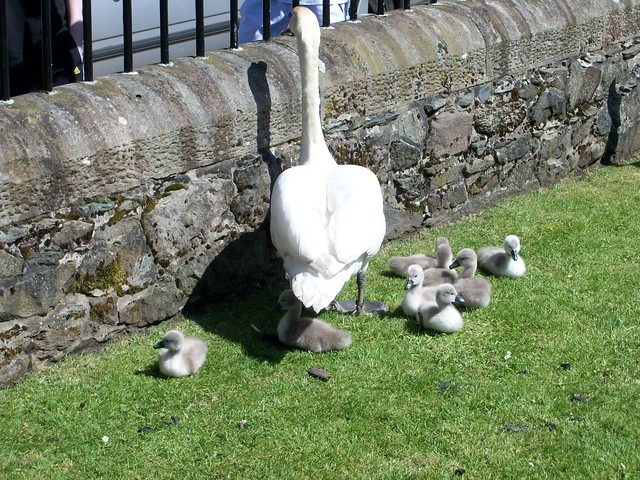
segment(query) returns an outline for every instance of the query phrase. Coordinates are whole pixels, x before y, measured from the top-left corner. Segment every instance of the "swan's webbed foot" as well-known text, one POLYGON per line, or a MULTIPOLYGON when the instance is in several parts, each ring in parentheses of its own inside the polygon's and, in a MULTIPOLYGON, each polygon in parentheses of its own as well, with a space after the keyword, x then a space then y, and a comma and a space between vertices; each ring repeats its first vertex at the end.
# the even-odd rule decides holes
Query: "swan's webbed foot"
POLYGON ((388 306, 386 303, 378 301, 364 301, 364 293, 366 281, 364 271, 359 271, 357 274, 358 297, 356 301, 340 301, 334 300, 330 305, 330 309, 341 313, 362 315, 363 314, 379 314, 388 310, 388 306))
POLYGON ((386 303, 378 301, 367 301, 358 306, 356 301, 347 300, 341 301, 334 300, 330 306, 330 310, 337 311, 341 313, 362 315, 363 314, 379 314, 388 310, 388 306, 386 303))

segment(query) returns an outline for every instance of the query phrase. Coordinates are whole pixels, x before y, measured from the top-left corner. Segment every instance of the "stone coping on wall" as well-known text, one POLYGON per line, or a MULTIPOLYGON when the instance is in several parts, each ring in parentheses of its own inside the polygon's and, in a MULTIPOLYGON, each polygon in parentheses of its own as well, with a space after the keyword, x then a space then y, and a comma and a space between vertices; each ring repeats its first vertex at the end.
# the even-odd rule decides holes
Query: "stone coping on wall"
MULTIPOLYGON (((153 182, 199 167, 207 167, 253 154, 260 146, 275 146, 299 137, 299 77, 294 39, 282 36, 270 42, 245 45, 241 50, 210 53, 206 59, 181 59, 168 66, 143 67, 135 74, 100 77, 96 82, 57 87, 53 94, 32 94, 16 97, 13 105, 0 107, 0 227, 6 227, 78 203, 84 198, 150 189, 153 182), (268 113, 268 125, 260 124, 261 113, 268 113)), ((384 17, 369 16, 356 23, 348 22, 323 31, 321 57, 328 68, 321 81, 324 123, 332 126, 360 116, 364 121, 382 114, 400 102, 410 102, 432 94, 483 84, 564 58, 603 48, 639 34, 640 18, 638 0, 541 0, 443 1, 433 6, 415 6, 411 12, 393 12, 384 17), (402 91, 393 87, 401 79, 405 79, 402 91)))

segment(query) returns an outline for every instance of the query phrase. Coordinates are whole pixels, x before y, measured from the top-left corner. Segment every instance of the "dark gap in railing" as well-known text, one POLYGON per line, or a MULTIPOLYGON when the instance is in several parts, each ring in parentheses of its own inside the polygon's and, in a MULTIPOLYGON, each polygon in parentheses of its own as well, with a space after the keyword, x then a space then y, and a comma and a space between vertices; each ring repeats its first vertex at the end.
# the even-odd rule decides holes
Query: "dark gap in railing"
POLYGON ((43 89, 48 92, 53 91, 53 72, 52 65, 53 61, 52 54, 52 39, 51 16, 51 4, 49 0, 41 0, 41 6, 42 44, 42 79, 43 89))
POLYGON ((230 48, 234 49, 238 49, 238 0, 230 0, 230 48))
POLYGON ((129 73, 133 72, 133 40, 132 17, 132 0, 123 0, 123 30, 124 52, 124 72, 129 73))
POLYGON ((404 0, 403 5, 403 9, 406 10, 410 10, 411 8, 411 1, 409 0, 404 0))
POLYGON ((169 23, 168 4, 168 0, 160 0, 160 47, 161 59, 160 63, 165 65, 170 63, 169 46, 169 23))
POLYGON ((9 55, 7 32, 7 9, 6 0, 0 0, 0 69, 0 101, 10 101, 10 78, 9 55))
POLYGON ((92 0, 83 0, 83 59, 84 81, 93 81, 94 74, 93 69, 92 19, 92 13, 91 6, 92 0))
POLYGON ((292 8, 294 8, 300 5, 300 0, 293 0, 292 4, 292 8))
POLYGON ((384 0, 378 0, 377 3, 377 9, 376 14, 379 15, 384 15, 385 13, 385 7, 384 0))
POLYGON ((204 0, 195 0, 196 24, 196 57, 205 57, 205 39, 204 16, 204 0))

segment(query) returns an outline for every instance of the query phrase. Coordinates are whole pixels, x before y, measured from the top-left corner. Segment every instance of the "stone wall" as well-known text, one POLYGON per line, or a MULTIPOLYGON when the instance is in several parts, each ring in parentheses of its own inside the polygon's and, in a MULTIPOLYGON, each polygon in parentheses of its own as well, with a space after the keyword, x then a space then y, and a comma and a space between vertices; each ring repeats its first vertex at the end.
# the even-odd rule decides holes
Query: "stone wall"
MULTIPOLYGON (((207 59, 182 59, 170 67, 151 66, 133 75, 115 75, 56 89, 55 93, 18 96, 13 105, 0 107, 0 382, 7 384, 41 363, 104 341, 116 334, 170 318, 188 303, 217 300, 273 271, 281 274, 267 231, 270 187, 281 169, 296 163, 300 137, 299 76, 294 38, 282 37, 267 43, 246 45, 242 50, 211 53, 207 59)), ((386 200, 389 239, 423 225, 438 224, 490 206, 503 198, 580 174, 593 165, 622 162, 640 149, 640 0, 481 0, 470 2, 444 0, 435 6, 424 6, 323 31, 321 57, 327 68, 321 79, 323 118, 329 147, 340 162, 366 165, 378 175, 386 200)))

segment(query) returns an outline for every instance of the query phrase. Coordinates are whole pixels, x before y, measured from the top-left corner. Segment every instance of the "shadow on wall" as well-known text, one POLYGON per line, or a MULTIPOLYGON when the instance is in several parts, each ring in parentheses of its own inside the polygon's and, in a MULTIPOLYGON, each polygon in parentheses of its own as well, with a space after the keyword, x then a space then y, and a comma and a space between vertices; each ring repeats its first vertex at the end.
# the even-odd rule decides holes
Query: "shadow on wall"
MULTIPOLYGON (((257 128, 256 137, 257 151, 267 165, 271 182, 271 191, 277 178, 282 171, 279 161, 273 154, 270 149, 271 141, 270 127, 271 119, 271 108, 272 104, 269 86, 266 74, 267 72, 267 63, 263 61, 252 63, 247 71, 247 80, 256 104, 257 110, 257 128)), ((265 223, 268 222, 269 216, 268 214, 265 223)))
MULTIPOLYGON (((274 332, 282 313, 273 311, 272 307, 276 304, 280 292, 288 287, 282 263, 277 257, 269 235, 269 212, 256 231, 241 234, 224 248, 207 267, 192 293, 183 311, 184 315, 200 324, 204 329, 242 346, 246 355, 265 361, 276 363, 283 359, 288 349, 279 344, 272 336, 261 336, 250 325, 255 325, 267 333, 274 332), (229 288, 234 285, 242 287, 229 288)), ((267 165, 270 179, 270 191, 281 170, 280 163, 270 150, 271 137, 270 132, 271 97, 266 74, 268 65, 263 61, 251 64, 247 71, 247 79, 257 107, 257 129, 256 138, 257 152, 267 165)))

